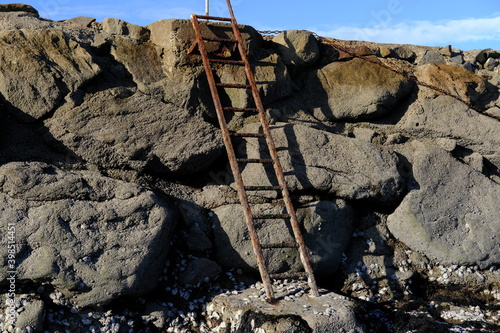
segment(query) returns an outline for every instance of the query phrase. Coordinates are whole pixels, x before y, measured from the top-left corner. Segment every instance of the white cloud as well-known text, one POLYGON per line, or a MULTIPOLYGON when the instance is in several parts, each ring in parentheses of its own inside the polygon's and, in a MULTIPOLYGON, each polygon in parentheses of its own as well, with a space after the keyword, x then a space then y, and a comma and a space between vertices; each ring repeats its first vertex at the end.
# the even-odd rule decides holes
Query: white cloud
POLYGON ((363 28, 359 27, 342 26, 329 30, 319 31, 318 34, 339 39, 360 40, 389 43, 427 45, 431 46, 436 45, 461 44, 469 42, 488 41, 498 44, 500 41, 500 15, 492 18, 474 18, 458 20, 449 20, 436 22, 426 21, 415 21, 393 24, 380 24, 363 28))

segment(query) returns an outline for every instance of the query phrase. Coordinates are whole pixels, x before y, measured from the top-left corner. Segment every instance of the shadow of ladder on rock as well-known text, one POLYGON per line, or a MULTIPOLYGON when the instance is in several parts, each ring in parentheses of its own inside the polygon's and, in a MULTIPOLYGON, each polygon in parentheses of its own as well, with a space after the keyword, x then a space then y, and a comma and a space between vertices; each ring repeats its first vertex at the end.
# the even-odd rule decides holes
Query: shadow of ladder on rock
POLYGON ((240 201, 243 209, 247 226, 268 301, 273 304, 276 300, 272 286, 271 279, 307 277, 310 288, 311 295, 315 297, 319 296, 318 290, 307 250, 296 214, 283 173, 269 125, 256 83, 253 71, 249 63, 246 51, 240 31, 234 15, 230 0, 226 0, 231 18, 218 17, 203 15, 191 15, 192 24, 197 38, 188 52, 192 53, 197 47, 201 56, 218 118, 231 168, 236 184, 240 201), (297 248, 305 272, 291 273, 269 274, 263 255, 263 249, 272 249, 275 248, 297 248), (289 220, 292 229, 295 242, 268 244, 261 244, 255 225, 255 220, 270 220, 279 219, 289 220), (259 215, 253 213, 247 198, 247 191, 260 191, 264 190, 281 191, 287 214, 265 214, 259 215), (245 186, 239 168, 240 164, 248 163, 272 164, 278 181, 278 185, 272 186, 245 186), (259 139, 265 139, 271 159, 259 159, 237 158, 233 146, 231 137, 241 137, 259 139), (261 123, 263 133, 238 133, 230 132, 225 117, 225 112, 243 112, 256 113, 261 123), (223 107, 219 95, 218 88, 248 89, 252 92, 255 108, 245 108, 223 107), (245 68, 247 83, 242 84, 226 83, 216 83, 211 63, 225 64, 241 66, 245 68), (231 22, 231 24, 235 39, 211 37, 202 36, 199 19, 231 22), (210 58, 204 41, 215 42, 232 43, 237 45, 241 60, 234 60, 210 58))

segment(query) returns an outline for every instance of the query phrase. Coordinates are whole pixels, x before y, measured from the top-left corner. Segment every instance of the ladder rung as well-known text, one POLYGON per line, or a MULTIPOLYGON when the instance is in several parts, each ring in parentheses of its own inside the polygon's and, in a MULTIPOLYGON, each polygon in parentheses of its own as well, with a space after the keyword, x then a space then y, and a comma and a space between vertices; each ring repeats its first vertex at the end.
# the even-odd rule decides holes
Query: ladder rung
POLYGON ((261 248, 264 249, 283 248, 298 248, 299 246, 297 243, 293 242, 283 242, 281 243, 262 244, 261 243, 261 248))
POLYGON ((216 83, 216 85, 220 87, 233 88, 237 88, 250 89, 251 87, 251 85, 245 84, 241 84, 223 83, 216 83))
POLYGON ((224 112, 225 111, 238 112, 252 112, 257 113, 259 112, 258 109, 254 108, 241 108, 227 107, 223 107, 224 112))
POLYGON ((237 162, 244 163, 258 163, 267 164, 265 163, 271 164, 275 162, 271 159, 247 159, 239 158, 238 160, 237 158, 237 162))
POLYGON ((204 15, 196 15, 196 18, 201 19, 213 20, 218 21, 226 21, 231 22, 232 20, 231 18, 221 17, 212 16, 204 15))
POLYGON ((308 277, 308 274, 305 272, 285 272, 287 273, 282 273, 270 274, 270 277, 273 279, 282 279, 293 278, 308 277))
POLYGON ((219 59, 215 59, 211 58, 213 59, 209 59, 210 62, 224 64, 240 65, 244 65, 245 63, 243 61, 239 60, 233 60, 219 59))
POLYGON ((202 39, 206 41, 222 42, 233 43, 238 43, 238 41, 237 40, 228 38, 212 37, 203 36, 202 39))
POLYGON ((244 189, 248 191, 259 191, 276 190, 280 190, 282 189, 281 186, 245 186, 244 189))
POLYGON ((290 218, 290 215, 288 214, 264 214, 260 215, 253 215, 252 217, 255 219, 281 219, 290 218))
POLYGON ((263 133, 230 133, 231 136, 238 137, 253 137, 260 138, 264 138, 267 136, 263 133))

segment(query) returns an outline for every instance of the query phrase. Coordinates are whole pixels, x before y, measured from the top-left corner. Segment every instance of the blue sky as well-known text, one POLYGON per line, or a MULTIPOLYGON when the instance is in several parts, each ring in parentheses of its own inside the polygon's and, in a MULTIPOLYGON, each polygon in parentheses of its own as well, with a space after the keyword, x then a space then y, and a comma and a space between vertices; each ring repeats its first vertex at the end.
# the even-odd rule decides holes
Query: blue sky
MULTIPOLYGON (((393 43, 403 43, 433 46, 444 46, 448 45, 465 50, 480 48, 492 48, 500 51, 500 2, 496 0, 483 0, 478 2, 459 0, 448 1, 432 0, 359 0, 355 1, 321 0, 314 1, 292 0, 232 0, 234 10, 239 23, 252 25, 259 30, 277 30, 304 29, 317 32, 319 35, 341 39, 351 39, 393 43)), ((191 13, 203 14, 205 10, 205 0, 27 0, 15 1, 33 5, 39 11, 42 17, 59 20, 80 16, 91 16, 101 21, 106 17, 119 18, 135 24, 146 25, 157 20, 172 18, 189 18, 191 13)), ((225 0, 210 0, 211 15, 227 16, 225 0)))

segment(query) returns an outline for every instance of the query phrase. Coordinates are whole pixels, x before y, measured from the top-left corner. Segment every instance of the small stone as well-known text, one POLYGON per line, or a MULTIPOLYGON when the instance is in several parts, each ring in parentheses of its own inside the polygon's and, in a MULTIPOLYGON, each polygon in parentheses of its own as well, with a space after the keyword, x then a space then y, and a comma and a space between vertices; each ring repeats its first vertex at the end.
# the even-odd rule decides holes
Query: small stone
POLYGON ((402 45, 397 47, 393 50, 397 58, 409 61, 411 62, 415 60, 416 55, 414 51, 412 50, 410 46, 404 45, 402 45))
POLYGON ((419 60, 419 65, 423 65, 433 63, 437 65, 446 64, 446 60, 442 54, 435 51, 427 51, 420 61, 419 60))
POLYGON ((381 57, 386 58, 390 56, 391 55, 391 51, 388 47, 382 46, 379 48, 379 52, 381 56, 381 57))
POLYGON ((487 49, 482 50, 477 54, 476 59, 476 61, 482 65, 484 65, 487 60, 493 55, 499 54, 490 48, 487 49))
POLYGON ((486 69, 490 71, 493 71, 499 64, 499 60, 497 59, 492 58, 488 58, 486 62, 484 64, 484 69, 486 69))
POLYGON ((477 171, 482 172, 480 173, 484 172, 485 165, 484 164, 484 157, 480 154, 476 152, 475 152, 470 155, 465 157, 464 160, 468 165, 477 171))
POLYGON ((376 135, 376 132, 373 130, 369 128, 356 127, 353 132, 354 136, 358 139, 369 142, 371 142, 376 135))
POLYGON ((453 139, 443 138, 438 138, 437 140, 436 138, 436 142, 440 147, 449 152, 451 152, 455 150, 457 146, 457 141, 453 139))
POLYGON ((447 57, 451 57, 452 53, 452 49, 451 45, 447 45, 449 46, 442 47, 439 51, 442 55, 447 57))
POLYGON ((404 143, 407 139, 403 134, 399 133, 396 133, 388 135, 385 143, 390 145, 393 144, 399 144, 404 143))
POLYGON ((452 64, 458 66, 463 64, 464 62, 464 58, 463 54, 460 54, 449 58, 448 61, 452 64))

